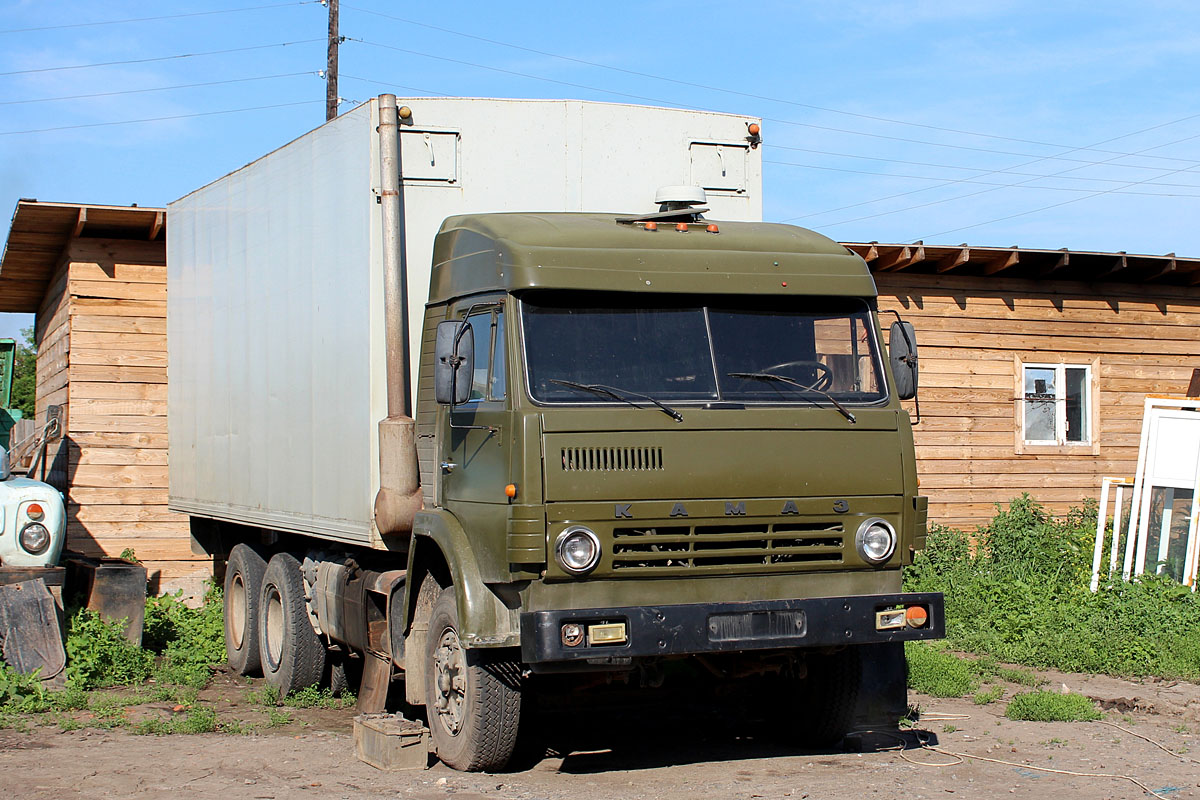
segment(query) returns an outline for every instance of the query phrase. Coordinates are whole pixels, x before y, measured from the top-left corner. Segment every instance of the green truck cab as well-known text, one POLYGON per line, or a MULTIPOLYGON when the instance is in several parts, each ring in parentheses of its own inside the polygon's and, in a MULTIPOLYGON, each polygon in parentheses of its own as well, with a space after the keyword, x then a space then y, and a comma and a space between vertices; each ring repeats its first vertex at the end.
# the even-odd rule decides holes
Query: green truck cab
MULTIPOLYGON (((440 754, 462 735, 488 743, 487 727, 506 723, 472 708, 468 698, 488 673, 465 654, 486 647, 492 660, 533 672, 631 670, 643 663, 702 655, 750 661, 786 655, 793 674, 825 675, 827 703, 811 707, 813 739, 837 741, 854 721, 846 695, 859 692, 862 658, 874 645, 944 636, 941 594, 903 594, 900 570, 925 543, 927 501, 918 495, 912 431, 880 332, 873 279, 862 259, 814 232, 779 224, 710 222, 689 211, 632 218, 592 214, 493 214, 448 218, 437 238, 424 330, 416 438, 437 443, 422 450, 422 474, 435 476, 436 504, 416 514, 408 568, 409 608, 420 609, 421 586, 435 580, 452 594, 457 624, 418 625, 419 649, 431 651, 427 714, 440 754)), ((472 751, 453 766, 496 761, 496 753, 472 751)), ((915 388, 915 358, 900 361, 906 387, 915 388)), ((914 350, 910 329, 896 328, 893 337, 914 350)))

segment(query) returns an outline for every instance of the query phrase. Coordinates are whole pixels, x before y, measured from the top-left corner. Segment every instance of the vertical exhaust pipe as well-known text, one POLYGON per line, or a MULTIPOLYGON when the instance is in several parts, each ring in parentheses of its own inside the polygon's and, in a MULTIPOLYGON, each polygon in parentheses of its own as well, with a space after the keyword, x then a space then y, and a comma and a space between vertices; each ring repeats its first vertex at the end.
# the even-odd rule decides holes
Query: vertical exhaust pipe
POLYGON ((414 515, 422 506, 411 399, 411 367, 409 360, 408 292, 405 251, 402 232, 403 202, 400 173, 399 118, 395 95, 385 94, 378 97, 382 229, 387 417, 379 423, 380 488, 374 503, 374 518, 380 535, 411 534, 414 515))

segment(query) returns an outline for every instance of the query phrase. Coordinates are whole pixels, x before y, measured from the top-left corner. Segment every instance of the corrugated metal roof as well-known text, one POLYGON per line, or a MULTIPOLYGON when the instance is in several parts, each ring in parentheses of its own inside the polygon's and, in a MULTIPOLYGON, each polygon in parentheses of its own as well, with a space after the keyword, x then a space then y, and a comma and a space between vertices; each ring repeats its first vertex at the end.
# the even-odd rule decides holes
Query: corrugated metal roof
POLYGON ((66 245, 72 237, 158 241, 165 240, 165 209, 152 208, 45 202, 23 199, 17 203, 0 263, 0 312, 35 313, 39 307, 66 245))

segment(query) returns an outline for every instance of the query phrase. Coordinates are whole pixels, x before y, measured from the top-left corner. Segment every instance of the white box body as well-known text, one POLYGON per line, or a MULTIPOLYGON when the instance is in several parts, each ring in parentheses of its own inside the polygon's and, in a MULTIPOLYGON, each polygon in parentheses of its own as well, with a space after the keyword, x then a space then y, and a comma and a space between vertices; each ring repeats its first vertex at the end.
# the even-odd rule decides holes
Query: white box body
MULTIPOLYGON (((378 542, 371 514, 378 485, 377 422, 386 416, 382 250, 377 101, 373 100, 169 205, 167 230, 170 508, 186 513, 359 544, 378 542)), ((578 101, 411 98, 397 101, 413 109, 411 124, 401 126, 403 239, 408 275, 411 374, 416 382, 420 331, 428 289, 434 238, 444 218, 464 213, 525 211, 650 212, 659 186, 694 184, 706 188, 712 220, 761 221, 761 150, 748 146, 747 128, 753 117, 578 101)))

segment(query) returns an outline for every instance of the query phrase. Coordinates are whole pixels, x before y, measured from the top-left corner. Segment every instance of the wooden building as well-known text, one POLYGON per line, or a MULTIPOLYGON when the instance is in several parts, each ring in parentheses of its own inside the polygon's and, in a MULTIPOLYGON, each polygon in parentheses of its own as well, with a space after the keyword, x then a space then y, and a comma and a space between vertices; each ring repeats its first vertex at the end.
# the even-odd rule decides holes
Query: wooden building
POLYGON ((0 312, 36 313, 37 373, 37 420, 44 420, 49 405, 62 407, 62 436, 48 447, 46 479, 66 493, 69 549, 89 555, 117 556, 129 547, 146 564, 153 584, 162 590, 185 584, 190 592, 197 588, 195 578, 210 575, 210 563, 191 554, 187 517, 167 511, 166 320, 165 218, 164 209, 48 203, 24 200, 18 202, 0 265, 0 312))
POLYGON ((931 521, 968 529, 991 518, 996 505, 1026 492, 1058 513, 1098 495, 1103 476, 1132 476, 1136 469, 1143 402, 1146 394, 1185 394, 1194 368, 1200 368, 1200 259, 1057 250, 845 243, 869 263, 879 289, 881 310, 898 312, 915 325, 919 346, 921 419, 914 431, 922 493, 929 495, 931 521))
MULTIPOLYGON (((930 497, 930 520, 968 529, 991 518, 995 505, 1026 491, 1059 513, 1097 494, 1102 476, 1132 476, 1136 465, 1143 399, 1147 393, 1185 393, 1193 369, 1200 366, 1200 259, 1070 251, 846 243, 869 263, 879 288, 881 311, 897 311, 916 326, 920 351, 920 421, 915 430, 921 490, 930 497)), ((68 498, 68 547, 87 554, 114 556, 131 547, 163 589, 185 584, 193 592, 212 564, 191 554, 187 518, 167 511, 167 471, 165 221, 163 209, 19 201, 0 264, 0 311, 35 313, 38 348, 38 419, 51 404, 63 407, 64 436, 50 447, 48 477, 68 498)))

